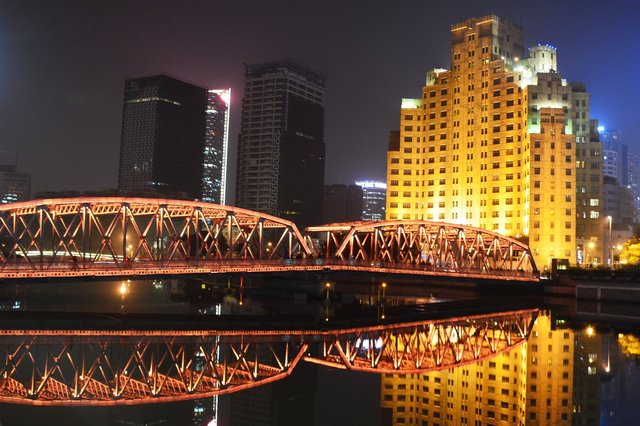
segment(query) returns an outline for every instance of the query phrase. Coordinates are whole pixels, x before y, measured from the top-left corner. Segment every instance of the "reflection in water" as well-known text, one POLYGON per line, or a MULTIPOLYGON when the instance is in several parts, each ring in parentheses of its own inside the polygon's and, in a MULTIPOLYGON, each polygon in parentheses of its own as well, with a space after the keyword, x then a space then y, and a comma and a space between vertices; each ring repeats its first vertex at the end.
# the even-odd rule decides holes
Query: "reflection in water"
POLYGON ((587 425, 598 424, 601 374, 603 370, 601 348, 602 338, 599 334, 573 330, 564 326, 563 321, 555 321, 548 312, 538 316, 528 341, 520 346, 487 361, 425 374, 385 374, 382 379, 381 406, 392 411, 393 424, 432 425, 485 425, 506 424, 529 425, 547 424, 552 425, 587 425))
MULTIPOLYGON (((636 411, 640 401, 637 390, 640 375, 637 361, 640 345, 634 326, 622 334, 602 329, 596 322, 591 329, 581 325, 577 330, 558 316, 557 312, 546 311, 539 315, 526 341, 493 357, 477 362, 427 373, 409 374, 375 374, 328 368, 322 365, 302 363, 284 380, 220 397, 219 402, 211 397, 168 404, 106 407, 32 407, 0 403, 0 424, 5 425, 28 425, 46 421, 50 425, 137 425, 160 424, 199 425, 215 424, 237 426, 262 424, 335 426, 361 424, 388 426, 401 425, 619 425, 637 424, 636 411)), ((386 289, 378 282, 365 285, 366 290, 346 294, 342 283, 332 281, 328 294, 325 280, 321 281, 303 298, 300 289, 281 291, 257 288, 245 282, 244 292, 238 282, 203 285, 199 282, 139 282, 131 280, 123 297, 120 282, 63 285, 39 284, 37 291, 26 294, 14 288, 0 305, 0 310, 62 310, 81 312, 95 311, 98 305, 103 312, 120 313, 122 304, 128 316, 139 313, 226 315, 231 314, 271 316, 277 313, 305 315, 330 326, 340 321, 348 311, 368 320, 381 320, 380 309, 385 309, 385 322, 393 319, 394 307, 426 302, 431 308, 423 314, 437 313, 443 299, 453 299, 438 292, 436 298, 430 294, 434 289, 400 288, 392 283, 386 289)), ((213 340, 208 359, 221 359, 215 355, 213 340)), ((341 347, 353 347, 354 339, 346 341, 341 347)), ((352 355, 363 355, 363 351, 353 350, 352 355)))

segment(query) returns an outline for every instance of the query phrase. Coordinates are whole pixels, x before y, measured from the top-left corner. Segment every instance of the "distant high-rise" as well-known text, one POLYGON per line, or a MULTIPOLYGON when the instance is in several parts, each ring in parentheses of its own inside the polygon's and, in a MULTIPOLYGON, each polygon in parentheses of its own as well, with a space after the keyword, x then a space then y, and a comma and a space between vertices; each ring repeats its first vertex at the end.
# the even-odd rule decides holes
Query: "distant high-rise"
POLYGON ((245 90, 242 109, 241 130, 238 144, 236 204, 240 207, 275 215, 294 221, 300 227, 320 223, 322 219, 325 151, 324 134, 324 93, 326 76, 291 60, 245 66, 245 90))
MULTIPOLYGON (((633 199, 634 209, 636 212, 634 216, 634 222, 638 220, 638 212, 640 212, 640 187, 638 184, 638 169, 637 158, 634 153, 629 152, 628 147, 623 141, 622 134, 615 130, 611 129, 605 129, 602 125, 597 129, 603 145, 603 174, 608 177, 615 178, 619 186, 630 193, 633 199)), ((610 186, 612 181, 608 181, 610 186)))
POLYGON ((30 198, 31 184, 31 175, 27 173, 21 173, 17 171, 17 153, 14 151, 0 150, 0 203, 4 204, 9 203, 28 200, 30 198))
POLYGON ((362 188, 363 194, 362 216, 362 220, 371 221, 385 220, 386 191, 387 187, 386 183, 373 181, 357 181, 356 184, 362 188))
POLYGON ((324 190, 324 197, 323 218, 322 223, 326 224, 333 223, 357 221, 362 220, 363 200, 363 190, 360 186, 356 185, 332 184, 334 185, 325 185, 324 190))
POLYGON ((152 76, 126 80, 125 86, 118 189, 127 195, 149 195, 182 197, 196 200, 202 196, 203 157, 205 142, 207 92, 204 88, 164 75, 152 76))
POLYGON ((219 204, 225 204, 226 192, 226 180, 228 149, 231 89, 208 90, 208 102, 206 110, 206 131, 204 153, 204 167, 202 179, 202 200, 208 202, 219 204))

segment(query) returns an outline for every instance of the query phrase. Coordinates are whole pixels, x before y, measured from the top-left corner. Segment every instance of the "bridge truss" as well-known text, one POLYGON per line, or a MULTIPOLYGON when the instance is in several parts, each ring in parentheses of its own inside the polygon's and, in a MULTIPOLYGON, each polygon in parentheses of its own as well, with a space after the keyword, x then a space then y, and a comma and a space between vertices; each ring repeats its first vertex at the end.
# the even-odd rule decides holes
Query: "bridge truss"
POLYGON ((311 254, 301 234, 293 223, 279 218, 238 208, 197 202, 156 199, 98 197, 92 198, 37 200, 0 206, 0 269, 6 277, 18 276, 93 275, 119 274, 129 269, 145 269, 147 273, 162 273, 168 268, 188 269, 199 262, 260 261, 271 262, 285 258, 306 256, 311 254))
POLYGON ((111 197, 39 200, 0 205, 0 278, 30 278, 120 276, 333 270, 442 276, 521 281, 535 281, 540 278, 529 248, 517 240, 478 228, 430 221, 394 221, 360 222, 326 225, 307 228, 304 237, 292 222, 268 215, 228 206, 177 200, 111 197))
POLYGON ((380 373, 417 373, 444 369, 489 358, 516 346, 527 339, 539 311, 533 309, 465 317, 335 330, 164 331, 16 330, 0 330, 0 402, 40 405, 107 405, 164 402, 199 398, 238 391, 263 385, 287 377, 301 359, 337 368, 380 373))
POLYGON ((520 241, 483 229, 432 221, 389 221, 367 222, 363 221, 310 227, 306 229, 305 237, 310 246, 321 256, 355 264, 402 265, 406 268, 425 272, 432 271, 440 273, 454 271, 462 275, 510 275, 514 277, 527 277, 536 276, 538 271, 528 246, 520 241))

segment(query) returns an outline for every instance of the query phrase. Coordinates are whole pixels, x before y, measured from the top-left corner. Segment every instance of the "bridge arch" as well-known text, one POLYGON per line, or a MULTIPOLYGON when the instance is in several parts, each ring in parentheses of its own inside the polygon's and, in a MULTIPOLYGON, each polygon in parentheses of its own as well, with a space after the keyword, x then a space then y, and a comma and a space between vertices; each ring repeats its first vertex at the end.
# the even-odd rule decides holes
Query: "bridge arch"
POLYGON ((435 269, 492 273, 504 271, 514 273, 520 272, 535 275, 538 271, 529 247, 520 241, 488 230, 462 225, 430 221, 362 221, 324 225, 306 228, 305 235, 308 244, 319 256, 353 262, 378 262, 390 264, 402 264, 435 269))
POLYGON ((118 197, 82 197, 84 198, 46 199, 0 205, 0 268, 4 269, 18 264, 28 268, 41 269, 64 263, 79 267, 108 263, 126 268, 128 263, 142 261, 153 263, 198 260, 265 260, 309 256, 311 252, 298 229, 292 222, 269 215, 235 207, 190 201, 144 198, 118 197))

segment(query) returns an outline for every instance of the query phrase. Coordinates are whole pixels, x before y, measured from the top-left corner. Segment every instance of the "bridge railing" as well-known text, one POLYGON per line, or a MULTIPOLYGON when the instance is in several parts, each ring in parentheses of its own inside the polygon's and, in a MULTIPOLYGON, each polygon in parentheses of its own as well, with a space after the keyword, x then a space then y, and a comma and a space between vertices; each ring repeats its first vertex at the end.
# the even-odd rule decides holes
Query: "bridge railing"
POLYGON ((195 274, 284 271, 309 270, 334 270, 353 271, 460 277, 460 276, 526 280, 536 280, 540 278, 537 272, 521 270, 516 271, 510 270, 458 267, 442 264, 391 262, 348 259, 304 258, 208 260, 203 259, 161 260, 135 260, 128 262, 97 262, 67 261, 37 262, 16 261, 4 263, 0 267, 0 277, 11 278, 23 277, 88 276, 124 276, 170 274, 195 274))

